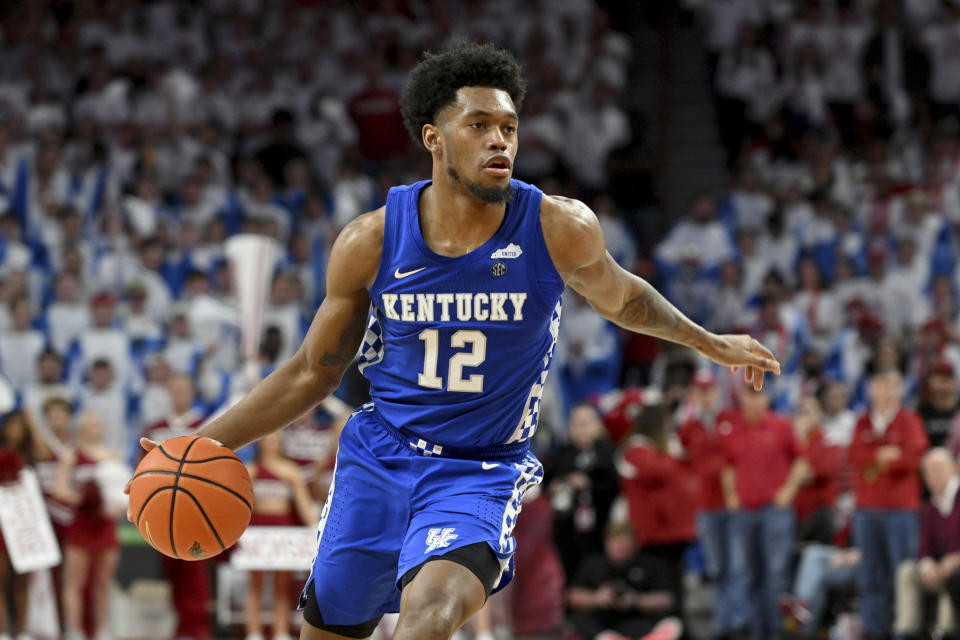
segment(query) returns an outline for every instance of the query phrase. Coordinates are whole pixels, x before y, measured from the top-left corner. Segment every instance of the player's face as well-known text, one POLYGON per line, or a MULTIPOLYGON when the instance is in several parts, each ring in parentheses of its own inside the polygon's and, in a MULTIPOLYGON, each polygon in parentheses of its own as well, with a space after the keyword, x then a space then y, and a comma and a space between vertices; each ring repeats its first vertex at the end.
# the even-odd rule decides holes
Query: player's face
POLYGON ((508 201, 512 194, 510 183, 514 159, 517 152, 517 133, 518 119, 515 106, 508 93, 503 90, 485 87, 465 87, 458 90, 456 102, 445 109, 440 118, 441 152, 447 175, 462 185, 473 195, 486 202, 495 203, 508 201))

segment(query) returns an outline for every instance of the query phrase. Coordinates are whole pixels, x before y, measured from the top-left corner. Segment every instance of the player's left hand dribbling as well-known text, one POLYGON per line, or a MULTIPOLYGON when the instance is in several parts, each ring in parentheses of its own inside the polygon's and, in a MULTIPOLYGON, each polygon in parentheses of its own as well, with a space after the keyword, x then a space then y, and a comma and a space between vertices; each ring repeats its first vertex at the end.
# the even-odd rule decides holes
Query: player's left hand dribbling
POLYGON ((734 335, 716 335, 708 348, 701 351, 702 354, 721 365, 728 366, 735 371, 742 367, 744 368, 744 380, 758 391, 762 389, 764 372, 769 371, 779 375, 781 371, 780 363, 776 359, 772 352, 755 339, 748 335, 734 335))

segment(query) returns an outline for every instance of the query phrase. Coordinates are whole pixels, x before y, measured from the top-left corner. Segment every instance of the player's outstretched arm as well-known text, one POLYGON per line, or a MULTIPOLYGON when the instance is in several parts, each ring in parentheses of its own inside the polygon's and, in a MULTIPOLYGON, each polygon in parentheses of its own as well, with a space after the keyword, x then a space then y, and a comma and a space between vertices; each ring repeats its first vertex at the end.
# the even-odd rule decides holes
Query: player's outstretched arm
POLYGON ((256 385, 243 399, 199 431, 198 435, 212 438, 233 449, 243 446, 285 426, 318 404, 338 387, 344 372, 354 359, 365 331, 370 302, 368 291, 376 276, 382 248, 383 209, 359 216, 344 228, 334 244, 328 263, 327 276, 327 294, 316 314, 302 344, 293 357, 256 385))
POLYGON ((580 201, 555 196, 544 196, 541 208, 541 217, 545 240, 554 263, 566 283, 583 296, 600 315, 626 329, 689 346, 717 363, 735 368, 744 367, 746 380, 760 390, 764 371, 780 372, 780 366, 771 352, 756 340, 746 335, 718 335, 710 332, 690 320, 643 279, 623 269, 607 252, 599 223, 594 213, 580 201))

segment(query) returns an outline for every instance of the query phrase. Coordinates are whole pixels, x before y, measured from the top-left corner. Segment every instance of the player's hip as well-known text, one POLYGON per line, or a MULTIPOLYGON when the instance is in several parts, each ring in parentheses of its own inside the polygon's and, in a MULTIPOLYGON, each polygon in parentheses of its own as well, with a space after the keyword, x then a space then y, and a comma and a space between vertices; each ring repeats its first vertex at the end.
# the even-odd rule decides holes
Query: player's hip
MULTIPOLYGON (((371 448, 372 453, 385 454, 395 454, 403 451, 405 455, 449 460, 454 459, 515 464, 523 463, 529 452, 529 440, 505 444, 491 444, 479 446, 459 446, 447 444, 441 444, 432 438, 406 426, 393 423, 378 409, 374 402, 370 402, 357 409, 351 416, 344 430, 348 437, 361 434, 365 442, 388 442, 397 446, 395 450, 380 446, 371 448)), ((458 425, 454 422, 445 428, 457 431, 458 425)), ((344 439, 342 435, 341 445, 344 439)))
POLYGON ((515 501, 527 487, 539 484, 543 476, 542 463, 523 445, 509 445, 469 451, 470 456, 452 456, 464 451, 437 445, 407 434, 382 420, 370 405, 365 405, 350 417, 341 435, 334 480, 337 487, 355 486, 350 491, 356 493, 362 492, 364 501, 388 500, 413 512, 454 496, 461 497, 472 496, 479 500, 478 505, 515 501))

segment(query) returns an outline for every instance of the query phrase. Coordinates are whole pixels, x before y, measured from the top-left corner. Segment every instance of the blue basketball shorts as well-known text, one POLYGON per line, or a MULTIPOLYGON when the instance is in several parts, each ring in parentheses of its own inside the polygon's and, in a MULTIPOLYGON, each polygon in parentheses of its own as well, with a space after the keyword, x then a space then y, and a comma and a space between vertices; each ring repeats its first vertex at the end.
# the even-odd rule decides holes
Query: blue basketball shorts
POLYGON ((515 542, 512 533, 525 491, 543 480, 542 466, 535 456, 522 448, 498 447, 471 458, 452 457, 458 452, 425 441, 388 425, 369 402, 351 415, 341 434, 334 476, 318 525, 318 549, 300 607, 306 602, 306 589, 313 588, 325 624, 349 626, 364 623, 387 613, 399 611, 401 577, 431 558, 471 544, 486 542, 500 561, 500 577, 494 584, 493 593, 501 589, 512 579, 515 542))

